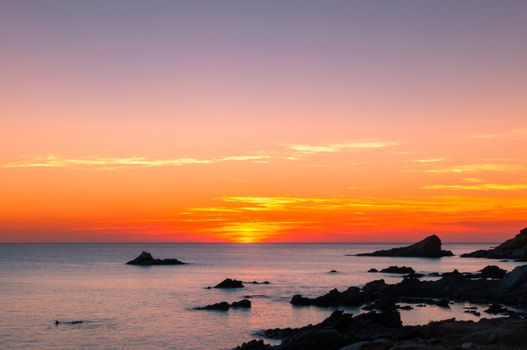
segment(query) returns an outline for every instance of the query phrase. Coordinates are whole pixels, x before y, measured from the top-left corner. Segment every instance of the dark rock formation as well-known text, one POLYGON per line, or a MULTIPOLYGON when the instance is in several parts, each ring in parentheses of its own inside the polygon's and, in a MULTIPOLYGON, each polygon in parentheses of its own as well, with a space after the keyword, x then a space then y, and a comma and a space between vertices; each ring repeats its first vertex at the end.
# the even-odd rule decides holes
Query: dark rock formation
POLYGON ((85 322, 86 321, 81 320, 67 321, 61 321, 57 320, 53 323, 55 323, 55 325, 66 324, 73 325, 77 324, 81 324, 85 322))
POLYGON ((377 269, 373 268, 372 268, 367 271, 370 273, 375 273, 379 272, 377 269))
POLYGON ((126 264, 133 265, 145 266, 158 265, 180 265, 185 264, 185 263, 177 259, 159 259, 155 258, 148 252, 143 251, 139 256, 132 260, 127 262, 126 264))
POLYGON ((506 274, 502 280, 493 279, 475 278, 463 274, 456 270, 451 273, 446 273, 437 281, 422 281, 415 278, 405 278, 398 284, 386 284, 383 279, 367 283, 363 288, 351 287, 342 292, 335 289, 324 295, 314 298, 309 298, 298 295, 293 296, 291 303, 298 306, 312 305, 324 307, 345 306, 359 306, 365 303, 372 303, 382 299, 387 299, 394 302, 434 304, 443 307, 449 307, 450 300, 478 303, 503 303, 511 305, 527 305, 527 265, 515 268, 512 272, 506 274))
POLYGON ((227 311, 231 308, 251 308, 251 301, 246 299, 242 299, 244 300, 237 301, 230 304, 227 302, 223 302, 212 304, 202 307, 197 307, 193 309, 195 310, 210 310, 223 311, 227 311))
POLYGON ((480 250, 473 252, 461 255, 461 257, 487 258, 496 259, 510 259, 527 260, 527 228, 524 228, 520 233, 513 238, 509 240, 494 248, 486 250, 480 250))
POLYGON ((499 266, 492 265, 488 265, 490 266, 487 266, 481 270, 480 269, 479 277, 484 278, 501 279, 506 275, 507 271, 498 267, 499 266))
POLYGON ((241 283, 254 284, 270 284, 270 282, 268 281, 259 282, 257 281, 251 281, 249 282, 243 282, 241 283))
POLYGON ((406 274, 415 273, 415 271, 413 268, 404 266, 401 267, 397 266, 391 266, 381 270, 381 272, 387 273, 402 274, 406 274))
POLYGON ((527 329, 527 320, 507 318, 483 319, 477 322, 469 321, 457 321, 453 319, 430 323, 422 326, 402 326, 399 313, 392 310, 387 312, 379 313, 371 312, 354 317, 341 311, 335 311, 326 319, 320 323, 299 328, 273 329, 263 331, 262 335, 269 338, 282 339, 282 344, 274 346, 268 345, 260 340, 254 340, 235 349, 237 350, 357 350, 418 349, 440 350, 469 349, 487 349, 514 350, 525 349, 525 329, 527 329))
POLYGON ((227 278, 218 284, 213 287, 214 288, 222 288, 226 289, 233 288, 244 288, 243 282, 238 280, 227 278))
POLYGON ((446 256, 451 256, 454 254, 452 252, 441 249, 441 241, 438 236, 432 235, 416 243, 409 246, 377 251, 371 253, 367 253, 357 254, 359 256, 375 256, 398 257, 417 257, 436 258, 446 256))
POLYGON ((331 270, 331 271, 328 272, 330 273, 336 273, 339 271, 335 270, 331 270))

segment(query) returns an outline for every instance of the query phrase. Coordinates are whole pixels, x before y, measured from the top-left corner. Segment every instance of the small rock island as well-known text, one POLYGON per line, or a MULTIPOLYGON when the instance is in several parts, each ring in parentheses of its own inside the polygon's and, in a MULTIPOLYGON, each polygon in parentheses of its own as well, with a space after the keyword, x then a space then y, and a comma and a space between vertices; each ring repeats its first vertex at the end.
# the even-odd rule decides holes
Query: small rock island
POLYGON ((394 248, 387 250, 381 250, 370 253, 365 253, 357 254, 357 256, 374 256, 397 257, 414 257, 437 258, 445 256, 453 256, 452 251, 442 250, 442 243, 439 237, 435 235, 431 235, 420 241, 409 246, 394 248))
POLYGON ((154 258, 149 252, 143 251, 139 256, 132 260, 127 262, 126 264, 131 265, 147 266, 158 265, 180 265, 187 264, 177 259, 162 259, 154 258))

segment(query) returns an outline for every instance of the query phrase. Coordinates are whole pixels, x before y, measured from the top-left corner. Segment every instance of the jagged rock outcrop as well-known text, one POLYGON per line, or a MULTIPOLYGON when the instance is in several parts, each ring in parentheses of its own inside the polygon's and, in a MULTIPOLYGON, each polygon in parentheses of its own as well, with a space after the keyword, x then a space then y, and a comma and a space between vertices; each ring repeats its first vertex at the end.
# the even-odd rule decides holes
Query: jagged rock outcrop
POLYGON ((131 265, 147 266, 154 265, 180 265, 187 264, 177 259, 158 259, 153 257, 149 252, 143 251, 139 256, 132 260, 127 262, 126 264, 131 265))
POLYGON ((442 250, 442 244, 440 238, 434 234, 420 241, 409 246, 376 251, 371 253, 365 253, 357 254, 357 256, 375 256, 398 257, 415 257, 436 258, 446 256, 451 256, 454 254, 450 251, 442 250))
POLYGON ((494 248, 486 250, 480 250, 470 253, 462 254, 461 257, 485 258, 496 259, 508 259, 527 260, 527 228, 523 228, 513 239, 508 240, 494 248))

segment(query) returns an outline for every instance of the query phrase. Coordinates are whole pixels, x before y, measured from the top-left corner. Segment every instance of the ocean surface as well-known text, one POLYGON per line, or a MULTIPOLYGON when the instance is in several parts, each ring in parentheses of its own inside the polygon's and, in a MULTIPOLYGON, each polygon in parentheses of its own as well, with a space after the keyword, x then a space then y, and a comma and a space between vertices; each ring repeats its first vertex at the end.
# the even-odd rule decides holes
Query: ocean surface
MULTIPOLYGON (((245 245, 223 244, 0 244, 0 349, 175 349, 179 350, 230 349, 255 337, 254 333, 261 329, 280 327, 295 327, 320 322, 335 309, 312 307, 294 307, 288 303, 293 294, 316 296, 335 288, 344 289, 350 286, 358 286, 375 279, 383 278, 390 284, 402 280, 394 275, 366 273, 371 268, 382 268, 392 265, 409 265, 419 272, 476 271, 492 263, 511 271, 518 263, 493 260, 450 257, 438 259, 359 257, 346 255, 399 246, 392 244, 255 244, 245 245), (185 261, 189 265, 141 267, 125 265, 126 261, 133 259, 144 249, 156 257, 175 258, 185 261), (191 308, 221 301, 235 301, 252 295, 252 310, 196 311, 191 308), (248 281, 271 281, 270 285, 250 285, 238 290, 205 289, 228 277, 248 281), (70 321, 83 319, 82 325, 54 324, 55 320, 70 321), (336 274, 329 273, 331 269, 339 270, 336 274)), ((478 319, 463 312, 463 305, 455 305, 449 310, 431 306, 401 312, 404 324, 417 324, 454 317, 458 319, 478 319)), ((490 244, 445 244, 443 248, 452 250, 456 254, 486 248, 490 244)), ((360 309, 346 309, 357 314, 360 309)))

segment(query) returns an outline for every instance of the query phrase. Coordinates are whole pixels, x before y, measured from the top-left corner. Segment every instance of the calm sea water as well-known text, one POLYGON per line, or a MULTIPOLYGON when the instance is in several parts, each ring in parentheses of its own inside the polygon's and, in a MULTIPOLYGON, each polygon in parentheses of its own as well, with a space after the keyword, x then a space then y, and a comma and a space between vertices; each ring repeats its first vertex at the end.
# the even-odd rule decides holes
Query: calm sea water
MULTIPOLYGON (((411 266, 419 272, 446 272, 456 268, 462 271, 476 271, 491 263, 511 270, 517 263, 453 257, 434 259, 359 257, 345 255, 388 248, 395 245, 367 244, 265 244, 249 245, 202 244, 0 244, 0 349, 189 349, 229 349, 253 338, 255 331, 265 328, 301 326, 321 321, 334 310, 315 307, 294 307, 289 304, 291 296, 298 293, 314 297, 335 288, 344 289, 352 285, 361 285, 371 280, 385 278, 388 283, 399 282, 400 278, 387 275, 366 273, 369 268, 382 268, 393 264, 411 266), (123 264, 138 255, 143 250, 150 251, 155 257, 176 257, 191 264, 181 266, 134 267, 123 264), (246 295, 254 296, 252 309, 222 312, 192 310, 190 308, 216 302, 241 300, 246 295), (270 281, 271 285, 248 285, 240 290, 229 291, 206 288, 228 277, 249 281, 270 281), (88 322, 77 325, 54 325, 54 320, 83 320, 88 322), (333 269, 339 270, 337 274, 327 273, 333 269)), ((401 312, 405 324, 417 324, 446 318, 471 319, 476 317, 462 312, 463 305, 457 305, 450 310, 430 307, 401 312)), ((490 245, 470 244, 448 244, 444 246, 457 254, 483 248, 490 245)))

